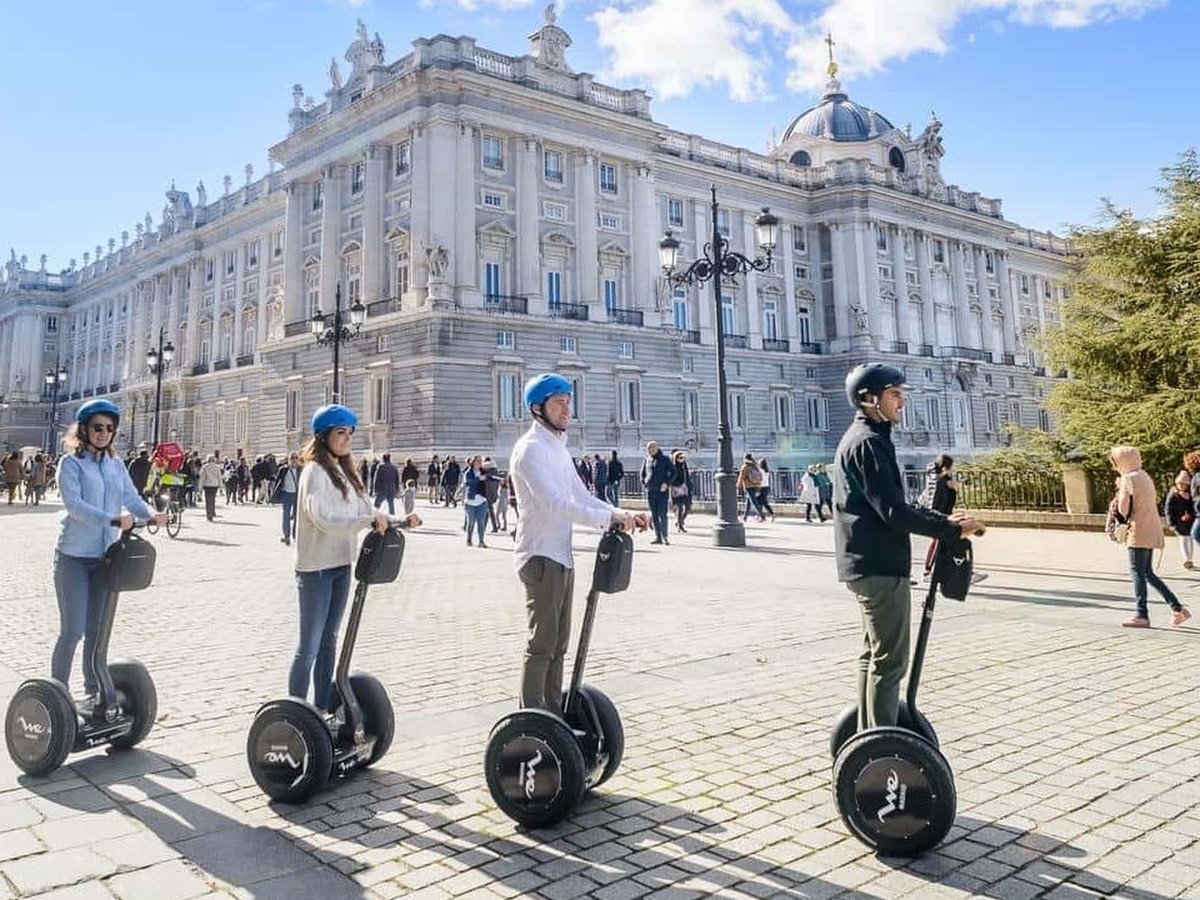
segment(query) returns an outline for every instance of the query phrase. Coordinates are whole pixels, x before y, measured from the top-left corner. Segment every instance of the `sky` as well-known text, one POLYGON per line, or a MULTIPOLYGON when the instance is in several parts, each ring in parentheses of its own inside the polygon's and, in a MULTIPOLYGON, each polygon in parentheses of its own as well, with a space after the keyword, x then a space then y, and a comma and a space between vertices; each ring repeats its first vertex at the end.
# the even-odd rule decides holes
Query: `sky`
MULTIPOLYGON (((1147 217, 1156 213, 1158 172, 1200 141, 1194 71, 1200 27, 1200 0, 570 0, 557 4, 557 23, 573 37, 567 63, 609 84, 647 89, 654 119, 668 127, 760 152, 821 94, 828 58, 823 36, 832 32, 842 85, 852 98, 919 134, 933 110, 943 123, 946 181, 1003 201, 1006 218, 1023 227, 1064 233, 1073 225, 1096 225, 1102 197, 1147 217)), ((27 255, 33 268, 43 253, 52 272, 141 222, 149 211, 157 224, 172 180, 196 200, 195 186, 202 178, 211 198, 220 195, 225 174, 241 186, 247 162, 265 174, 268 148, 286 136, 293 83, 320 101, 329 87, 330 58, 342 61, 359 17, 384 40, 388 63, 408 53, 414 38, 442 33, 474 36, 479 45, 516 56, 528 51, 528 35, 542 25, 544 0, 166 0, 20 0, 5 4, 0 72, 0 255, 27 255)))

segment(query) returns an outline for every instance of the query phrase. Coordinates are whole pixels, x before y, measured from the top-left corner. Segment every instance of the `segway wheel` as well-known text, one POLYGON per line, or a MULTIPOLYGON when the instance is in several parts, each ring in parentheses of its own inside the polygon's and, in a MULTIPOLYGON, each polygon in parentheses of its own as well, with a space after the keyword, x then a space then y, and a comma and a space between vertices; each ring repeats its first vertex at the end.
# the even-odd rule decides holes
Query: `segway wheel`
POLYGON ((615 706, 609 697, 593 686, 585 685, 579 690, 590 700, 595 711, 602 731, 604 751, 609 755, 603 770, 592 787, 598 787, 610 778, 618 769, 623 758, 625 738, 622 722, 615 706))
POLYGON ((375 737, 375 744, 370 757, 361 765, 370 766, 386 754, 393 740, 395 728, 395 718, 392 704, 386 690, 380 681, 372 675, 360 672, 350 675, 351 687, 362 711, 365 732, 375 737))
MULTIPOLYGON (((858 708, 855 703, 844 709, 835 721, 830 736, 830 759, 836 758, 841 748, 857 731, 858 708)), ((917 709, 915 720, 905 701, 900 700, 898 714, 898 725, 923 737, 935 747, 940 746, 936 732, 927 718, 917 709)))
POLYGON ((559 717, 542 710, 522 710, 500 720, 490 734, 485 755, 485 773, 489 791, 500 809, 518 824, 534 827, 550 825, 561 821, 575 808, 583 794, 586 772, 582 751, 570 727, 559 717))
POLYGON ((333 766, 333 739, 320 713, 308 703, 290 698, 265 704, 256 715, 247 739, 247 755, 250 770, 260 788, 274 800, 297 804, 303 803, 327 784, 333 766))
POLYGON ((66 687, 55 679, 37 679, 24 682, 18 689, 8 707, 5 723, 6 744, 11 759, 25 773, 36 776, 49 774, 61 766, 73 748, 78 721, 75 706, 66 687))
POLYGON ((924 739, 903 728, 877 728, 861 732, 849 739, 838 754, 833 767, 833 782, 836 803, 845 825, 862 843, 881 854, 891 856, 914 857, 938 845, 949 831, 956 815, 956 795, 951 768, 941 752, 924 739))
POLYGON ((113 738, 110 743, 115 748, 129 748, 135 746, 145 738, 153 726, 157 715, 157 695, 154 683, 146 667, 136 660, 123 660, 111 664, 109 669, 117 694, 117 703, 122 715, 133 719, 133 727, 129 733, 113 738))

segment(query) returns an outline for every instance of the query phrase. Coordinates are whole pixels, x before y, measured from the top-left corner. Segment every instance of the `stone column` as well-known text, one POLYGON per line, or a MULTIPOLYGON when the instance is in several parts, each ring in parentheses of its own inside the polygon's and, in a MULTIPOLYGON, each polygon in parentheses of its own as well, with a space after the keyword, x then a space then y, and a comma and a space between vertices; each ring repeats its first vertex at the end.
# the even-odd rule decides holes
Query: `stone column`
POLYGON ((342 178, 344 166, 332 164, 325 169, 324 176, 322 219, 320 302, 321 310, 331 314, 335 308, 335 296, 341 273, 339 253, 340 229, 340 210, 342 199, 342 178))
POLYGON ((476 222, 476 195, 475 134, 478 128, 467 122, 459 121, 456 143, 456 204, 455 226, 456 230, 454 262, 456 297, 461 301, 462 291, 473 291, 478 285, 478 264, 476 222))
POLYGON ((1008 268, 1008 255, 1006 251, 996 250, 995 254, 997 278, 999 283, 1000 298, 1004 316, 1003 336, 1005 353, 1016 354, 1016 331, 1019 321, 1013 299, 1011 280, 1008 268))
MULTIPOLYGON (((743 279, 746 295, 747 327, 747 345, 753 349, 762 349, 763 333, 762 313, 758 285, 759 275, 752 270, 743 279)), ((752 222, 749 216, 742 212, 743 228, 743 252, 752 260, 755 256, 755 236, 752 222)), ((730 249, 737 249, 732 238, 736 233, 731 223, 730 249)), ((730 218, 733 219, 733 210, 727 207, 730 211, 730 218)))
POLYGON ((245 250, 243 246, 237 246, 235 250, 234 299, 234 328, 233 363, 243 354, 244 321, 243 317, 244 295, 245 250))
POLYGON ((868 222, 857 223, 855 230, 857 255, 861 277, 860 305, 867 313, 868 327, 865 337, 865 343, 879 347, 881 343, 882 325, 882 306, 880 298, 880 287, 877 256, 875 245, 874 223, 868 222))
POLYGON ((978 341, 967 294, 965 268, 965 244, 955 239, 950 245, 956 325, 956 345, 963 347, 978 347, 978 341))
POLYGON ((775 256, 778 266, 782 267, 784 286, 783 309, 785 336, 789 343, 789 353, 798 353, 800 340, 796 310, 797 305, 793 242, 791 238, 791 230, 789 225, 781 223, 779 227, 779 236, 775 256))
POLYGON ((975 245, 975 270, 978 296, 981 308, 979 335, 979 346, 989 357, 992 362, 998 361, 994 353, 999 351, 994 346, 992 325, 991 302, 987 284, 986 261, 985 249, 979 245, 975 245))
MULTIPOLYGON (((596 158, 591 150, 583 150, 575 154, 575 178, 577 251, 577 301, 588 306, 590 319, 594 321, 604 321, 604 312, 599 293, 599 271, 597 229, 597 183, 596 158)), ((710 342, 715 342, 715 338, 710 334, 710 342)), ((698 208, 697 218, 700 222, 700 212, 698 208)))
POLYGON ((849 348, 855 329, 851 321, 849 279, 845 247, 846 237, 852 226, 843 223, 831 222, 829 226, 831 237, 831 255, 833 270, 832 282, 836 337, 831 343, 836 346, 830 348, 841 351, 849 348))
MULTIPOLYGON (((187 347, 183 357, 189 371, 200 363, 200 343, 199 322, 201 311, 201 298, 202 292, 201 281, 203 276, 202 257, 196 256, 188 260, 187 264, 191 279, 191 287, 189 292, 188 307, 187 347)), ((291 200, 289 195, 289 206, 291 200)))
MULTIPOLYGON (((716 307, 711 281, 688 289, 696 291, 699 330, 702 345, 716 346, 716 316, 719 312, 716 307)), ((696 240, 697 254, 711 236, 712 229, 711 208, 707 202, 696 201, 694 205, 694 219, 696 230, 696 240)), ((677 266, 677 271, 684 268, 691 263, 693 259, 680 257, 677 266)))
POLYGON ((545 316, 548 312, 541 284, 538 201, 538 141, 533 135, 527 135, 517 139, 516 198, 517 215, 516 219, 517 241, 516 266, 516 295, 528 297, 530 314, 545 316))
MULTIPOLYGON (((263 261, 267 258, 265 254, 260 259, 260 273, 258 294, 256 300, 255 341, 254 351, 256 363, 262 361, 261 349, 267 341, 268 333, 268 304, 267 300, 269 287, 268 265, 263 261)), ((269 247, 272 232, 268 231, 263 236, 264 247, 269 247)))
POLYGON ((908 299, 908 288, 906 276, 907 265, 905 255, 903 229, 897 224, 889 226, 889 234, 891 245, 898 334, 898 340, 907 343, 909 353, 915 353, 919 328, 913 318, 911 304, 908 299))
MULTIPOLYGON (((286 199, 283 284, 284 300, 284 324, 300 321, 306 318, 304 295, 303 262, 302 250, 303 244, 303 211, 305 200, 310 198, 309 192, 301 182, 291 181, 285 187, 286 199)), ((197 266, 193 271, 193 300, 198 303, 199 294, 195 290, 202 275, 197 266)), ((198 362, 199 343, 198 336, 192 342, 194 346, 194 360, 198 362)))
POLYGON ((936 310, 933 293, 930 264, 929 234, 917 231, 914 235, 919 287, 922 298, 922 320, 921 324, 922 338, 921 343, 936 347, 941 343, 936 329, 936 310))
MULTIPOLYGON (((427 153, 425 168, 428 178, 430 197, 428 206, 423 210, 414 210, 414 215, 422 215, 427 223, 428 235, 426 246, 436 249, 440 244, 448 250, 450 263, 454 266, 460 253, 457 244, 458 225, 456 221, 457 206, 455 199, 457 188, 459 125, 457 121, 438 119, 428 125, 426 131, 427 153)), ((447 268, 437 289, 430 288, 430 300, 435 300, 442 305, 452 304, 451 287, 457 270, 447 268), (437 297, 432 295, 436 289, 437 297)), ((414 247, 425 263, 425 254, 422 245, 418 244, 414 247)), ((536 233, 536 215, 533 220, 536 233)), ((472 248, 466 252, 473 253, 473 241, 472 248)))
POLYGON ((424 305, 428 299, 427 276, 424 248, 431 245, 429 226, 432 200, 431 183, 433 161, 430 145, 430 130, 428 125, 422 122, 417 124, 411 135, 411 195, 409 243, 410 249, 410 289, 417 298, 417 305, 424 305))
POLYGON ((823 266, 824 262, 822 254, 821 237, 822 230, 819 224, 808 228, 806 242, 808 251, 810 282, 814 296, 810 313, 810 339, 814 342, 827 341, 829 336, 829 330, 825 317, 823 266))
POLYGON ((658 218, 655 207, 655 181, 653 172, 648 164, 639 163, 635 168, 632 180, 631 267, 631 307, 647 311, 652 309, 658 272, 658 247, 656 237, 658 218))
MULTIPOLYGON (((371 143, 366 150, 365 177, 365 192, 363 212, 362 289, 362 303, 369 304, 384 298, 387 292, 383 288, 383 278, 385 249, 383 239, 383 205, 386 175, 387 147, 371 143)), ((260 307, 260 318, 266 307, 260 307)))

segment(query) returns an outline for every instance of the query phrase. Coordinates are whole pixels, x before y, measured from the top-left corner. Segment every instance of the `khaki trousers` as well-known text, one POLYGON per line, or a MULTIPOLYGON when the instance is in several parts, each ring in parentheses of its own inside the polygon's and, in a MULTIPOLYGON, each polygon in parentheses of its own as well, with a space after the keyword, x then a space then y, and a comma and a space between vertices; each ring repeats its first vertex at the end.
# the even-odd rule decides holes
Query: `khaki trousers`
POLYGON ((858 729, 897 725, 900 683, 909 665, 909 642, 911 593, 908 577, 865 576, 846 583, 859 602, 863 625, 863 648, 858 659, 858 729))
POLYGON ((535 555, 518 572, 525 591, 529 637, 523 663, 520 697, 522 708, 538 708, 562 715, 562 688, 564 660, 570 637, 574 570, 545 557, 535 555))

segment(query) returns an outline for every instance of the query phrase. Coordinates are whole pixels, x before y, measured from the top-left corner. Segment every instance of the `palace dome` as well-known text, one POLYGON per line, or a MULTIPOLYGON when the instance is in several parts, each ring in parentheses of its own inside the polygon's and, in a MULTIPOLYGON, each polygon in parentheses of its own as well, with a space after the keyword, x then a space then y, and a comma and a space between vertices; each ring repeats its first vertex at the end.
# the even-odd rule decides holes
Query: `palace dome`
POLYGON ((844 142, 866 141, 893 130, 894 126, 883 116, 870 109, 851 100, 836 81, 831 81, 830 85, 817 104, 797 117, 788 128, 783 137, 784 143, 793 135, 844 142))

